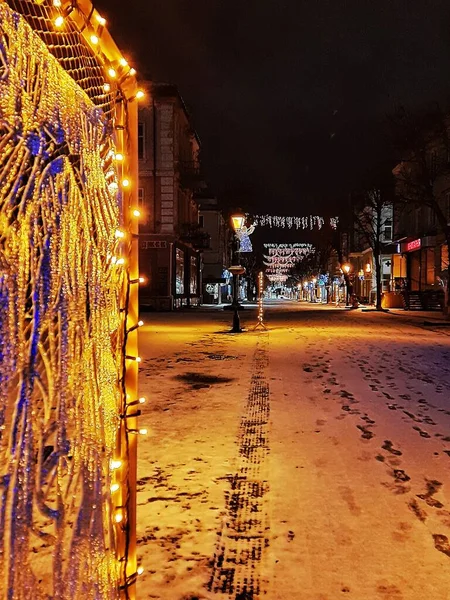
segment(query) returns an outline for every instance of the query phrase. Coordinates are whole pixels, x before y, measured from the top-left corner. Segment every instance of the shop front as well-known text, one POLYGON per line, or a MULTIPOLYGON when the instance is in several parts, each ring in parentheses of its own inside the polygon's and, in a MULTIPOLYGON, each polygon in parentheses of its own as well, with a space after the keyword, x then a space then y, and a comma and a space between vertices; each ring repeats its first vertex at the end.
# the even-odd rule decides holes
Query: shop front
POLYGON ((172 284, 173 302, 173 308, 178 309, 183 307, 196 306, 200 304, 200 262, 198 252, 187 246, 181 244, 178 242, 174 244, 173 263, 173 268, 174 276, 172 284))
POLYGON ((410 292, 419 292, 436 289, 437 285, 436 259, 435 244, 436 241, 434 236, 423 237, 405 242, 401 244, 401 251, 406 260, 406 282, 402 282, 405 288, 410 292))

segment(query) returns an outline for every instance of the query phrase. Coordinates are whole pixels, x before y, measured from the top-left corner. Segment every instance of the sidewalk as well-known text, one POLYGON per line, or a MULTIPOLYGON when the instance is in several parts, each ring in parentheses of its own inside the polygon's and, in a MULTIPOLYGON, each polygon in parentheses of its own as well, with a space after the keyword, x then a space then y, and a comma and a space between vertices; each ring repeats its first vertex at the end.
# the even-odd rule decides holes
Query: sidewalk
POLYGON ((145 568, 138 582, 138 600, 300 600, 320 600, 337 600, 344 592, 356 600, 433 598, 447 600, 448 558, 443 540, 450 539, 450 524, 444 518, 450 508, 442 491, 450 489, 448 468, 450 419, 448 408, 450 339, 435 328, 421 326, 426 318, 436 325, 442 320, 440 314, 399 311, 380 313, 285 301, 267 304, 267 331, 255 330, 256 310, 242 310, 241 319, 245 334, 230 334, 231 314, 218 305, 171 313, 146 313, 140 333, 140 396, 145 396, 139 426, 149 428, 149 436, 140 436, 138 459, 138 564, 145 568), (443 510, 435 513, 432 502, 440 502, 443 510), (437 486, 431 493, 426 482, 437 486))

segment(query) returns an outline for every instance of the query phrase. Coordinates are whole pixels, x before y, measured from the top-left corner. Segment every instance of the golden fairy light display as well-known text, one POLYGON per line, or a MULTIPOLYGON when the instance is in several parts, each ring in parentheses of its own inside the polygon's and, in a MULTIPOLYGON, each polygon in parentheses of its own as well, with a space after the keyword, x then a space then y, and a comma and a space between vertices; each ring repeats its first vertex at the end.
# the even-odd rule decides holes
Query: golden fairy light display
POLYGON ((264 284, 264 274, 261 270, 258 274, 258 306, 257 323, 254 329, 260 327, 264 329, 268 329, 267 328, 264 322, 264 310, 263 306, 264 284))
POLYGON ((147 431, 137 425, 141 401, 137 393, 137 329, 142 323, 138 317, 137 215, 136 102, 139 95, 132 71, 104 29, 105 21, 86 0, 78 3, 53 0, 0 0, 0 521, 0 596, 11 599, 96 599, 133 598, 138 573, 135 549, 136 438, 147 431), (75 63, 80 71, 78 80, 71 71, 75 63), (39 22, 39 32, 29 25, 39 22))

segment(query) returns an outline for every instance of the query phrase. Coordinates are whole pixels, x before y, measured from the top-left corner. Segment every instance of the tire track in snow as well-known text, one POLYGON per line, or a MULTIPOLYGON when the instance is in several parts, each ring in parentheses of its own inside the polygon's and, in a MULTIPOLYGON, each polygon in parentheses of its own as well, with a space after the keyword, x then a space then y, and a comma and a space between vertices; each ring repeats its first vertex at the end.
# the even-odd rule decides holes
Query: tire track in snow
POLYGON ((268 436, 270 407, 269 402, 269 386, 266 375, 268 363, 268 333, 262 333, 259 338, 253 359, 251 383, 246 406, 240 425, 238 437, 238 450, 239 454, 236 473, 229 476, 230 489, 226 493, 226 515, 219 536, 212 575, 209 586, 210 591, 225 599, 234 600, 257 600, 265 594, 265 583, 262 579, 260 567, 268 540, 269 525, 265 497, 269 489, 267 470, 267 457, 269 453, 269 440, 268 436))

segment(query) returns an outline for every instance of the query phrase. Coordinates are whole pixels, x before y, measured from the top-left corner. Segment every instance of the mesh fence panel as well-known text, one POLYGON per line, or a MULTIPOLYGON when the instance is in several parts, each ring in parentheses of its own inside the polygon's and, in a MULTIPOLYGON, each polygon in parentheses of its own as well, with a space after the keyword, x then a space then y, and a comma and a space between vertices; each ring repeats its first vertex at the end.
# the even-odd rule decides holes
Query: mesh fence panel
POLYGON ((119 260, 121 242, 115 236, 121 214, 111 130, 114 108, 111 94, 104 95, 104 67, 68 20, 63 33, 52 30, 52 8, 22 0, 0 1, 0 596, 10 600, 75 599, 113 600, 118 597, 119 566, 115 555, 116 535, 110 491, 111 477, 110 462, 115 453, 121 408, 126 314, 120 305, 127 274, 119 260))
POLYGON ((67 19, 63 29, 59 30, 54 27, 55 13, 55 8, 47 3, 37 4, 30 0, 7 0, 7 4, 15 11, 23 16, 33 30, 42 40, 61 66, 86 93, 95 105, 101 107, 107 117, 112 119, 114 112, 114 104, 113 99, 117 93, 117 85, 113 83, 109 91, 105 92, 104 88, 105 78, 105 67, 101 61, 86 43, 82 35, 73 22, 67 19))

